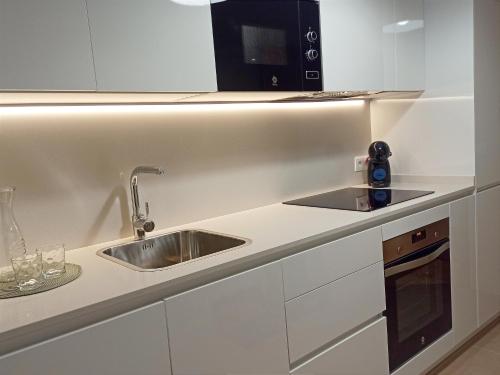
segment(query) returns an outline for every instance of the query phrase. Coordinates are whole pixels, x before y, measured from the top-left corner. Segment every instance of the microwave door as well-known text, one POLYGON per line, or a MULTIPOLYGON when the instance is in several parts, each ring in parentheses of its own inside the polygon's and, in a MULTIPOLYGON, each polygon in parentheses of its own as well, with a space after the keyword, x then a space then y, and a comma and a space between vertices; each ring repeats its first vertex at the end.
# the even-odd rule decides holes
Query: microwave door
POLYGON ((302 90, 301 71, 302 71, 298 4, 296 0, 280 0, 276 1, 262 0, 227 0, 222 2, 212 3, 212 18, 218 87, 219 91, 293 91, 302 90))

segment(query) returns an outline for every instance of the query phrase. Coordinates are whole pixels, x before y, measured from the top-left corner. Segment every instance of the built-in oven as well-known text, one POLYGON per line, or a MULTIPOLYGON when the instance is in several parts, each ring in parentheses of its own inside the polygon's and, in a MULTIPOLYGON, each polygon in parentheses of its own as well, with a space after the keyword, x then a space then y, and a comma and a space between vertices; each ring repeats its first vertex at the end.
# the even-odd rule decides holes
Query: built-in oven
POLYGON ((387 319, 390 370, 392 372, 452 329, 451 285, 450 278, 450 258, 449 219, 445 219, 386 241, 383 243, 384 258, 386 301, 387 308, 384 314, 387 319))
POLYGON ((223 91, 321 91, 323 87, 322 82, 320 28, 319 5, 318 0, 211 0, 211 7, 218 90, 223 91))

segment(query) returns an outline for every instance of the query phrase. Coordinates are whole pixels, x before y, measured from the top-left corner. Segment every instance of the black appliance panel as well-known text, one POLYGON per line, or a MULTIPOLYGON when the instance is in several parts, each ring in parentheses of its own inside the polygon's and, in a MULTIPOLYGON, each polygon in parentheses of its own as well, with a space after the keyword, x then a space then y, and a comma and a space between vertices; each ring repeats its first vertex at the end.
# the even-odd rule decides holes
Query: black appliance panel
POLYGON ((386 275, 385 284, 387 309, 384 314, 387 318, 388 341, 389 351, 389 367, 392 372, 452 329, 451 285, 450 280, 450 260, 449 239, 445 239, 416 252, 385 265, 386 275), (432 258, 435 253, 440 253, 435 258, 419 267, 395 273, 387 277, 387 271, 399 267, 404 269, 404 265, 427 258, 432 258))
POLYGON ((403 190, 395 189, 383 189, 361 188, 348 188, 285 202, 283 204, 335 209, 367 212, 431 194, 434 192, 430 191, 403 190))
POLYGON ((218 87, 219 91, 318 91, 322 90, 319 18, 319 3, 314 0, 228 0, 220 2, 214 2, 211 6, 218 87))

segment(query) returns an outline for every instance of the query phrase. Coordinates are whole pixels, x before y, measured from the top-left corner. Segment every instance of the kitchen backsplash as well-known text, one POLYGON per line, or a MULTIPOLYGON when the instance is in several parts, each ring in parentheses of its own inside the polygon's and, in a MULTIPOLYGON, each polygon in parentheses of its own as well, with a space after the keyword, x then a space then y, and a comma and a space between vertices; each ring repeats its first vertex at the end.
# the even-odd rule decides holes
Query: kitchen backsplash
POLYGON ((372 122, 372 134, 375 140, 383 140, 389 143, 394 155, 391 159, 392 170, 394 174, 428 176, 474 176, 475 170, 474 147, 474 98, 470 97, 430 98, 424 98, 417 100, 384 100, 373 102, 371 106, 372 122))
POLYGON ((160 229, 273 203, 338 186, 362 183, 362 174, 353 172, 353 156, 365 154, 371 138, 369 105, 361 100, 342 103, 308 103, 147 106, 114 106, 0 107, 0 185, 17 185, 15 212, 29 246, 37 246, 45 243, 64 242, 70 249, 115 239, 131 236, 129 190, 129 174, 136 165, 157 165, 166 168, 166 176, 140 176, 140 190, 142 201, 150 201, 151 215, 160 229))

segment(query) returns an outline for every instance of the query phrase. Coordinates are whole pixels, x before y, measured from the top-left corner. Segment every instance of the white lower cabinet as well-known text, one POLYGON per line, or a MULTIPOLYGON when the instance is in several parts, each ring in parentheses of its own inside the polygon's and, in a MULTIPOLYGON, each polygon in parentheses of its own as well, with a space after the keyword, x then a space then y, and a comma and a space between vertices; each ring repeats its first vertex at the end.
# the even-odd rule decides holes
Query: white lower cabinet
POLYGON ((282 260, 285 297, 286 302, 290 300, 362 269, 383 260, 381 227, 377 227, 345 237, 288 257, 282 260))
POLYGON ((164 304, 160 302, 119 316, 118 316, 90 326, 0 357, 0 374, 5 375, 108 375, 167 375, 171 374, 164 304))
POLYGON ((450 221, 451 271, 453 327, 455 344, 460 344, 478 328, 477 315, 477 290, 476 275, 475 228, 475 201, 474 197, 467 197, 451 203, 450 208, 450 221))
POLYGON ((198 288, 167 299, 166 306, 172 365, 173 375, 267 374, 289 374, 282 275, 280 264, 276 262, 198 288))
POLYGON ((385 309, 385 299, 383 261, 375 264, 287 302, 286 307, 290 360, 292 364, 332 342, 339 337, 381 314, 385 309))
POLYGON ((393 375, 416 375, 436 364, 455 346, 461 343, 482 325, 500 312, 500 246, 496 236, 500 226, 500 186, 480 193, 475 197, 467 197, 304 252, 173 296, 162 301, 0 357, 0 375, 7 375, 85 375, 89 374, 118 375, 286 375, 388 375, 389 369, 386 318, 380 316, 385 309, 384 271, 380 248, 382 240, 393 238, 399 234, 449 216, 450 222, 453 330, 399 368, 393 375), (360 253, 363 259, 341 258, 344 251, 360 253), (477 265, 475 246, 477 241, 477 265), (333 264, 344 261, 343 265, 333 264))
POLYGON ((500 225, 500 187, 496 187, 477 193, 477 258, 478 302, 478 315, 479 325, 483 325, 495 317, 500 311, 500 243, 499 239, 500 225))
POLYGON ((387 333, 386 318, 381 318, 349 336, 290 372, 294 375, 389 375, 387 333))

